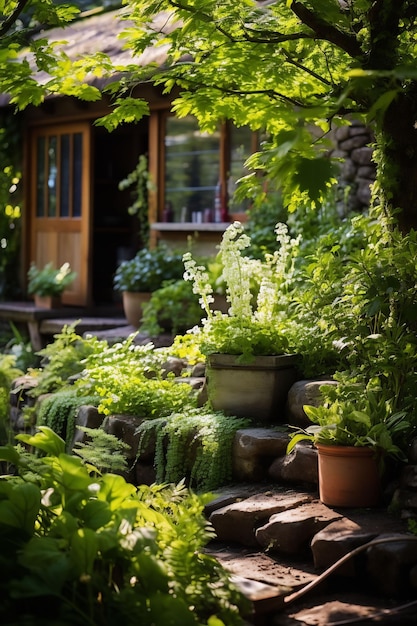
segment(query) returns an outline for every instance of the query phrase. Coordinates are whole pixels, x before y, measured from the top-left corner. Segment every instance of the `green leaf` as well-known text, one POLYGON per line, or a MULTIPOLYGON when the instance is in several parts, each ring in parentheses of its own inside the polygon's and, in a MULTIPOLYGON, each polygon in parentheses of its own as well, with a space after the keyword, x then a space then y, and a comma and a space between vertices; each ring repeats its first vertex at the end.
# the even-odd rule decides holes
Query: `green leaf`
POLYGON ((63 439, 56 434, 53 430, 46 426, 39 426, 39 431, 35 435, 23 434, 17 435, 16 439, 22 441, 28 445, 41 450, 52 456, 58 456, 65 451, 65 443, 63 439))
POLYGON ((85 525, 94 530, 97 530, 101 527, 105 526, 112 518, 112 514, 106 501, 99 500, 89 500, 79 514, 81 519, 84 521, 85 525))
POLYGON ((111 511, 114 511, 126 504, 126 500, 133 496, 136 492, 136 488, 132 485, 128 483, 120 476, 113 474, 105 474, 100 482, 100 489, 98 492, 97 496, 99 500, 103 500, 109 503, 111 511))
POLYGON ((294 182, 298 185, 301 192, 307 192, 310 199, 317 203, 320 203, 328 188, 328 184, 335 173, 335 167, 329 158, 316 158, 312 159, 306 158, 300 158, 297 167, 298 170, 294 176, 294 182))
POLYGON ((0 500, 0 523, 15 527, 23 530, 30 535, 34 532, 34 525, 39 511, 41 499, 41 494, 39 488, 35 485, 28 483, 24 483, 15 485, 8 491, 8 499, 0 500))
POLYGON ((95 533, 92 529, 86 528, 78 530, 76 534, 72 537, 70 553, 70 558, 72 565, 78 576, 89 575, 93 574, 94 565, 98 551, 98 541, 95 533))

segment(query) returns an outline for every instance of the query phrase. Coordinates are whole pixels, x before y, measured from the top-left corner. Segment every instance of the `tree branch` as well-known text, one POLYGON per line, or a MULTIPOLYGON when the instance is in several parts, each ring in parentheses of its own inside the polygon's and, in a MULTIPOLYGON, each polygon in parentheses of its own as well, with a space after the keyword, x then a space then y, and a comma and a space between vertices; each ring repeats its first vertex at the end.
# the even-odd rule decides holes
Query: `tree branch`
POLYGON ((307 26, 312 29, 318 39, 324 40, 334 44, 346 52, 350 56, 354 58, 363 56, 363 52, 356 37, 343 32, 338 29, 321 18, 310 10, 303 4, 297 0, 293 0, 290 7, 296 16, 307 26))
POLYGON ((4 36, 15 22, 24 9, 29 0, 19 0, 18 4, 12 14, 5 20, 1 23, 0 30, 0 37, 4 36))

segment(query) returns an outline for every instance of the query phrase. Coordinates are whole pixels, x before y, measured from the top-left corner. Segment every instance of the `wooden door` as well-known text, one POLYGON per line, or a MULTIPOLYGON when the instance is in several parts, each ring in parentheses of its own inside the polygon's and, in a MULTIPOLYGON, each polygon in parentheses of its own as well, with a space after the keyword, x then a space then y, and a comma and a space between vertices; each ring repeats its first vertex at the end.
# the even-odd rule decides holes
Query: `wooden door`
POLYGON ((29 234, 30 260, 40 267, 51 261, 57 268, 68 261, 77 275, 76 281, 63 293, 63 303, 70 305, 89 305, 91 297, 90 272, 91 204, 90 200, 91 158, 91 131, 89 122, 37 128, 32 130, 30 145, 30 179, 29 234))

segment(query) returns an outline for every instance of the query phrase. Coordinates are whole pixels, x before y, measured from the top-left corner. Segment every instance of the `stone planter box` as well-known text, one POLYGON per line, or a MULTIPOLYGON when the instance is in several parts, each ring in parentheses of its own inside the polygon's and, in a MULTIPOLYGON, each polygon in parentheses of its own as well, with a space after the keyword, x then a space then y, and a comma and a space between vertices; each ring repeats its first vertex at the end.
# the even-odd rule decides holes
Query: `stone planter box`
POLYGON ((228 414, 243 417, 251 418, 261 423, 278 423, 284 421, 286 401, 289 389, 297 379, 297 355, 284 355, 264 356, 256 357, 250 364, 239 364, 235 355, 219 354, 213 354, 208 357, 207 364, 207 386, 208 396, 214 410, 221 410, 228 414))

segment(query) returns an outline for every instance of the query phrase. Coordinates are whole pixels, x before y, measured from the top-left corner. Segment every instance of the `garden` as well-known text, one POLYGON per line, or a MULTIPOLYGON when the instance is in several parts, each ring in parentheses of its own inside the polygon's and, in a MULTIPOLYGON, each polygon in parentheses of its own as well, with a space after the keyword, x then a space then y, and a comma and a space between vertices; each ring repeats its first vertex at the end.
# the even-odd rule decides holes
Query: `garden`
MULTIPOLYGON (((64 328, 48 346, 35 355, 16 329, 2 352, 0 363, 0 533, 2 544, 0 559, 1 623, 15 625, 107 625, 122 619, 125 624, 230 626, 242 624, 249 607, 216 560, 203 551, 214 535, 203 511, 215 491, 232 480, 231 445, 237 429, 274 423, 271 414, 248 414, 249 400, 224 405, 216 396, 222 376, 216 378, 216 356, 225 356, 239 369, 284 356, 292 365, 297 379, 329 379, 336 384, 322 386, 320 402, 304 406, 311 425, 289 430, 288 453, 307 440, 320 450, 351 449, 369 451, 379 482, 402 471, 417 429, 415 405, 417 366, 416 212, 415 9, 411 2, 287 3, 218 2, 191 3, 139 2, 125 4, 132 25, 127 43, 135 57, 157 43, 170 46, 169 63, 154 74, 140 64, 117 68, 122 78, 106 86, 115 106, 101 123, 109 130, 141 118, 148 109, 146 102, 130 96, 132 85, 148 81, 169 91, 178 86, 182 92, 172 105, 176 115, 195 115, 203 132, 214 132, 219 120, 229 119, 262 135, 261 148, 246 163, 252 172, 242 179, 239 192, 254 204, 246 225, 233 221, 225 231, 216 260, 205 259, 188 252, 174 263, 180 275, 156 274, 151 295, 137 324, 151 335, 169 329, 175 337, 167 348, 135 344, 135 334, 117 344, 77 333, 76 325, 64 328), (368 211, 353 213, 345 210, 349 189, 337 187, 338 166, 329 159, 329 131, 346 126, 351 118, 371 127, 375 134, 376 179, 368 211), (152 447, 156 479, 150 486, 127 481, 126 444, 105 430, 106 421, 115 415, 138 418, 138 459, 152 447), (77 431, 74 419, 82 406, 92 406, 102 418, 102 426, 77 431), (154 14, 176 6, 177 28, 151 31, 154 14), (10 404, 24 402, 18 436, 10 429, 10 404), (205 373, 205 392, 189 383, 197 371, 205 373), (286 211, 269 190, 277 183, 286 211), (226 306, 218 306, 217 297, 225 296, 226 306)), ((77 61, 74 66, 43 39, 31 42, 36 66, 51 77, 45 85, 37 85, 15 54, 21 45, 20 28, 12 29, 27 3, 15 2, 8 8, 1 29, 1 89, 18 109, 42 103, 47 90, 95 101, 103 94, 83 80, 94 70, 99 76, 115 70, 104 54, 77 61)), ((0 190, 6 209, 1 221, 7 233, 0 241, 5 259, 16 259, 20 206, 9 200, 21 179, 16 166, 2 169, 0 190)), ((33 0, 33 19, 62 25, 72 20, 77 10, 33 0)), ((126 269, 139 279, 141 263, 157 256, 145 248, 126 269)), ((121 271, 115 278, 115 289, 125 290, 121 271)), ((11 272, 2 258, 2 276, 11 272)), ((3 146, 9 156, 14 146, 3 146)), ((133 209, 142 212, 143 201, 133 209)))
MULTIPOLYGON (((255 415, 236 415, 215 405, 216 385, 204 396, 188 382, 195 368, 209 368, 212 356, 221 353, 233 356, 239 366, 248 367, 261 356, 296 355, 298 378, 331 377, 338 385, 323 386, 321 404, 304 408, 313 425, 293 434, 289 449, 303 438, 324 445, 371 449, 382 473, 386 462, 394 463, 398 470, 407 459, 409 443, 416 431, 414 396, 416 369, 416 315, 415 264, 417 241, 415 232, 403 236, 394 225, 370 213, 338 219, 336 210, 329 205, 313 215, 300 213, 293 223, 272 226, 273 240, 257 243, 256 210, 246 229, 238 221, 225 230, 217 261, 222 267, 221 280, 229 307, 226 313, 211 308, 218 277, 213 285, 205 261, 184 253, 184 280, 192 286, 191 294, 202 307, 200 321, 165 348, 134 344, 134 334, 124 341, 112 345, 93 336, 80 337, 74 327, 67 327, 37 355, 33 355, 16 338, 2 357, 2 434, 1 461, 9 479, 1 482, 2 535, 8 546, 1 559, 15 564, 0 584, 11 593, 4 610, 18 620, 28 613, 47 624, 52 612, 63 623, 107 623, 114 616, 140 615, 144 623, 190 623, 226 624, 239 623, 239 598, 214 561, 199 552, 212 535, 203 513, 209 494, 231 481, 231 446, 236 429, 266 423, 255 415), (101 428, 84 430, 85 438, 74 445, 75 416, 82 405, 95 406, 104 421, 113 414, 140 417, 138 456, 154 441, 156 478, 154 485, 134 487, 121 476, 127 471, 125 444, 101 428), (12 381, 24 374, 32 380, 24 413, 26 433, 17 435, 18 445, 14 445, 9 420, 9 392, 12 381), (202 606, 196 604, 202 584, 205 590, 202 606), (198 618, 188 612, 190 603, 198 607, 198 618), (182 364, 178 369, 168 367, 169 361, 182 364), (174 621, 165 621, 172 610, 176 614, 174 621), (20 599, 25 598, 25 610, 21 614, 20 599), (104 594, 104 579, 111 583, 104 594), (39 361, 28 366, 33 356, 39 361)), ((12 393, 23 393, 17 385, 12 393)))

